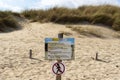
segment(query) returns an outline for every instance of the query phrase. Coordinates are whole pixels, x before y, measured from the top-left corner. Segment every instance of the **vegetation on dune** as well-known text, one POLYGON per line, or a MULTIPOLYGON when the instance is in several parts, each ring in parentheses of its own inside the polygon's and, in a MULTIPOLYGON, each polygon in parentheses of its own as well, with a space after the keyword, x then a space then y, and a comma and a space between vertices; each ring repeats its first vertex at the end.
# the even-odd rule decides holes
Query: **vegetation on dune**
POLYGON ((16 13, 12 13, 11 11, 3 11, 5 12, 1 11, 0 12, 0 32, 7 32, 12 31, 18 29, 18 23, 13 17, 13 15, 16 13))
POLYGON ((109 26, 115 30, 118 30, 119 32, 120 28, 120 8, 116 6, 106 5, 103 5, 99 6, 83 6, 76 9, 61 8, 57 8, 57 7, 47 10, 27 10, 22 12, 21 14, 23 14, 26 18, 31 19, 34 23, 34 21, 43 22, 48 22, 63 23, 78 23, 87 22, 91 24, 103 24, 109 26))
POLYGON ((26 10, 20 13, 17 13, 9 11, 0 11, 0 32, 6 32, 11 31, 18 28, 17 25, 18 27, 18 23, 15 19, 15 16, 20 17, 21 17, 21 15, 28 19, 29 19, 33 22, 50 22, 66 24, 66 23, 69 24, 73 24, 86 22, 92 24, 103 24, 109 26, 109 28, 111 28, 115 30, 120 31, 120 7, 108 5, 102 5, 100 6, 82 6, 76 9, 61 8, 57 8, 57 7, 51 9, 45 10, 26 10))
MULTIPOLYGON (((68 25, 65 27, 69 28, 74 31, 80 34, 85 36, 92 37, 105 38, 120 38, 120 34, 117 32, 116 32, 113 30, 102 27, 96 26, 83 26, 85 27, 81 26, 74 26, 68 25)), ((66 33, 68 33, 67 31, 66 33)), ((65 33, 65 32, 64 31, 64 33, 65 33)))

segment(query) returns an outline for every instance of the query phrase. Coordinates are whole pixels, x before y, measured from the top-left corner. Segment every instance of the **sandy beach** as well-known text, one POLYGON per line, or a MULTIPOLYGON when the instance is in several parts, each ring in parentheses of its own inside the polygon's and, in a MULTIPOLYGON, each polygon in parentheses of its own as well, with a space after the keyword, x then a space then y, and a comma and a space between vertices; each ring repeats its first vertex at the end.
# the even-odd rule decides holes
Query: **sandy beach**
POLYGON ((57 61, 49 61, 45 60, 44 41, 45 38, 48 37, 52 38, 57 36, 59 32, 66 31, 71 33, 71 35, 64 35, 64 37, 71 37, 75 38, 75 60, 67 61, 62 61, 64 64, 66 68, 65 72, 62 75, 62 80, 120 80, 120 39, 114 38, 103 39, 99 38, 91 37, 93 38, 86 37, 77 33, 78 32, 73 31, 69 28, 66 28, 65 25, 56 24, 50 23, 36 23, 38 22, 32 23, 28 23, 30 22, 23 23, 21 22, 23 29, 21 30, 16 31, 8 33, 0 33, 0 80, 55 80, 56 75, 52 73, 52 65, 57 61), (30 59, 29 56, 29 50, 32 49, 33 53, 33 58, 35 59, 30 59), (96 61, 95 58, 96 53, 98 53, 100 61, 96 61))

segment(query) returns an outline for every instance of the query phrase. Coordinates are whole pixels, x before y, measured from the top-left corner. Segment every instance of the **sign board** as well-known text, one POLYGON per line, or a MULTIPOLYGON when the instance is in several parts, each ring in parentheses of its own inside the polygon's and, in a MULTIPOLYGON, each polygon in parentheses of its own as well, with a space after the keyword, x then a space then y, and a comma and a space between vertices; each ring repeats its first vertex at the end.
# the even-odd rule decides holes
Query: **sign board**
POLYGON ((70 60, 74 59, 74 38, 60 38, 62 39, 56 38, 45 38, 45 59, 50 60, 59 60, 57 59, 66 60, 70 60))
POLYGON ((59 75, 63 74, 65 70, 65 67, 63 63, 60 63, 59 62, 55 63, 52 67, 52 70, 54 74, 59 75))

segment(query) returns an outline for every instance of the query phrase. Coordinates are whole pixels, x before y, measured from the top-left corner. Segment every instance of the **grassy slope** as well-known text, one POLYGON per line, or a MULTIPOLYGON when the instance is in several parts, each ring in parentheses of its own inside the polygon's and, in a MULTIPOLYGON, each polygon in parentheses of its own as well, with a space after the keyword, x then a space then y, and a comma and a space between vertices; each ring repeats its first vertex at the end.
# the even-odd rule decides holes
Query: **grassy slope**
POLYGON ((69 24, 73 23, 73 24, 85 22, 89 22, 91 24, 102 24, 106 25, 115 30, 120 31, 120 8, 116 6, 107 5, 103 5, 101 6, 83 6, 76 9, 60 8, 54 8, 47 10, 29 10, 23 11, 23 12, 19 14, 20 13, 15 13, 8 11, 3 11, 5 12, 0 11, 0 32, 7 32, 15 30, 18 28, 18 23, 14 18, 14 16, 16 16, 20 17, 21 14, 25 16, 27 18, 33 20, 31 21, 46 22, 63 23, 61 24, 65 23, 69 23, 69 24))
POLYGON ((107 5, 103 5, 101 6, 83 6, 76 9, 60 8, 55 8, 47 10, 27 10, 22 12, 21 14, 22 14, 27 18, 32 20, 33 21, 44 22, 48 22, 63 23, 75 23, 86 22, 86 21, 90 23, 91 24, 103 24, 109 26, 111 26, 109 27, 119 31, 120 29, 120 8, 116 6, 107 5))
POLYGON ((13 13, 9 11, 3 11, 5 12, 1 11, 0 12, 0 32, 8 32, 18 29, 18 23, 14 18, 15 15, 18 15, 15 13, 13 13))

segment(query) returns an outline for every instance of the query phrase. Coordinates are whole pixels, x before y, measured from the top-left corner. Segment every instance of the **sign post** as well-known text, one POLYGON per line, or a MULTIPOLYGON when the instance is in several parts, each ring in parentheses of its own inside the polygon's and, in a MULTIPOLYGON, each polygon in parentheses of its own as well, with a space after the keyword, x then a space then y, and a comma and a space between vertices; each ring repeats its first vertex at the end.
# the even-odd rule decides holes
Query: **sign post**
MULTIPOLYGON (((63 39, 63 33, 59 33, 58 36, 59 39, 63 39)), ((61 80, 61 73, 60 75, 56 75, 56 80, 61 80)), ((57 62, 60 63, 63 61, 59 59, 58 58, 57 62)))
POLYGON ((65 69, 65 67, 62 63, 62 60, 73 60, 74 58, 74 38, 63 38, 63 33, 59 33, 58 36, 58 38, 45 38, 45 59, 48 60, 57 60, 57 63, 54 64, 52 68, 52 69, 54 73, 55 75, 56 73, 56 80, 61 80, 61 74, 64 73, 65 69))
POLYGON ((56 80, 61 80, 61 74, 63 74, 65 70, 65 68, 64 64, 60 62, 56 62, 52 67, 52 70, 55 75, 56 73, 56 80))

